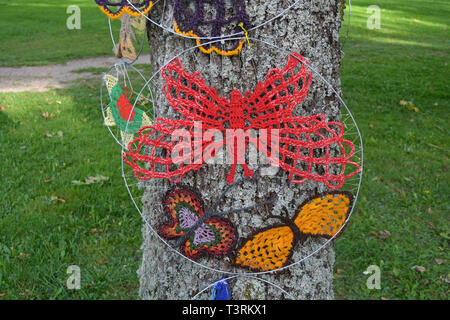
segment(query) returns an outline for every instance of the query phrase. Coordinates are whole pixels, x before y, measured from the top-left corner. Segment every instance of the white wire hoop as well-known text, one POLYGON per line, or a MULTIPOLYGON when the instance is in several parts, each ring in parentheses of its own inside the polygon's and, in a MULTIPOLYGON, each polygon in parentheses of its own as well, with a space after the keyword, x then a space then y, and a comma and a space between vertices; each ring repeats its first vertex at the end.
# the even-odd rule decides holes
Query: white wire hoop
MULTIPOLYGON (((200 263, 187 257, 177 250, 172 247, 165 239, 161 237, 158 233, 152 226, 137 204, 131 191, 125 172, 125 164, 123 159, 125 148, 122 149, 122 157, 121 161, 122 165, 122 175, 125 185, 133 203, 141 216, 144 222, 154 235, 167 246, 169 250, 198 266, 207 270, 229 275, 253 276, 279 272, 285 269, 295 266, 316 254, 332 242, 347 224, 353 212, 357 202, 361 184, 363 172, 363 145, 361 133, 352 114, 342 98, 329 82, 314 68, 310 64, 304 65, 313 72, 314 76, 317 77, 327 85, 336 96, 341 104, 345 109, 356 130, 359 139, 361 156, 360 157, 360 163, 361 169, 359 173, 359 178, 357 182, 357 187, 352 206, 347 218, 342 226, 335 234, 335 235, 326 241, 315 250, 289 265, 274 270, 258 272, 249 272, 241 273, 213 268, 200 263)), ((162 69, 175 59, 186 53, 199 47, 201 45, 198 45, 184 50, 169 60, 157 71, 150 77, 144 87, 148 85, 153 80, 155 76, 159 75, 162 69)), ((258 42, 278 50, 291 57, 298 58, 290 52, 273 44, 266 41, 254 38, 248 38, 252 41, 258 42)), ((134 110, 135 105, 139 98, 141 91, 135 101, 132 110, 134 110)), ((126 127, 125 133, 127 133, 129 121, 126 127)), ((218 42, 222 40, 217 40, 210 42, 213 43, 218 42)), ((303 61, 299 60, 299 62, 304 63, 303 61)), ((157 107, 153 106, 156 111, 157 107)), ((132 113, 130 112, 129 120, 132 113)))

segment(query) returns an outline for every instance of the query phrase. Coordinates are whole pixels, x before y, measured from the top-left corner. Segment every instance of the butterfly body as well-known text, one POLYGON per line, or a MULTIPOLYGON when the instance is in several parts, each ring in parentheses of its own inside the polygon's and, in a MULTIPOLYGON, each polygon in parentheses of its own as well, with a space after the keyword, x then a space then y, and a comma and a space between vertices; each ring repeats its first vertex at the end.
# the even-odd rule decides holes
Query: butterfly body
MULTIPOLYGON (((243 109, 244 103, 243 98, 241 94, 238 90, 233 90, 231 93, 230 99, 229 110, 229 117, 230 129, 245 129, 245 124, 244 107, 243 109)), ((222 127, 223 129, 223 125, 222 123, 222 127)))

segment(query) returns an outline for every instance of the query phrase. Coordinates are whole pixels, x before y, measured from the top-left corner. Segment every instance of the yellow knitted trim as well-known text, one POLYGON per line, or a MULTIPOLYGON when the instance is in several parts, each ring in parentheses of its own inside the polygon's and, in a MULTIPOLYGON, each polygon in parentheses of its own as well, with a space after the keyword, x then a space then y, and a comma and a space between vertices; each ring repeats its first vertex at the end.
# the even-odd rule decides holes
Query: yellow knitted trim
POLYGON ((151 9, 153 5, 153 2, 150 2, 147 8, 146 8, 140 12, 135 12, 128 6, 121 7, 118 11, 112 14, 103 6, 99 6, 100 10, 112 19, 117 19, 121 17, 125 12, 130 15, 133 16, 138 17, 136 16, 141 16, 141 13, 145 15, 147 15, 151 9))
POLYGON ((142 123, 141 126, 143 127, 147 126, 151 126, 152 125, 152 121, 151 120, 147 115, 144 111, 142 119, 142 123))
POLYGON ((108 107, 106 110, 106 116, 104 120, 104 125, 109 126, 115 126, 116 124, 113 117, 111 109, 108 107))
POLYGON ((127 147, 129 143, 133 140, 134 136, 133 134, 125 134, 125 133, 121 131, 121 134, 122 144, 127 147))
POLYGON ((201 45, 201 39, 199 39, 199 36, 195 34, 192 30, 188 32, 184 32, 180 30, 178 26, 176 20, 174 23, 174 29, 176 33, 187 36, 192 37, 196 39, 196 42, 202 52, 209 54, 213 51, 219 54, 219 55, 228 56, 237 55, 242 49, 243 45, 245 42, 245 38, 240 41, 238 46, 235 50, 229 51, 225 51, 218 48, 213 45, 211 45, 210 49, 206 49, 202 46, 201 45))
POLYGON ((112 88, 117 84, 118 80, 117 78, 111 75, 105 75, 104 80, 105 78, 105 84, 107 88, 109 94, 111 94, 112 88))

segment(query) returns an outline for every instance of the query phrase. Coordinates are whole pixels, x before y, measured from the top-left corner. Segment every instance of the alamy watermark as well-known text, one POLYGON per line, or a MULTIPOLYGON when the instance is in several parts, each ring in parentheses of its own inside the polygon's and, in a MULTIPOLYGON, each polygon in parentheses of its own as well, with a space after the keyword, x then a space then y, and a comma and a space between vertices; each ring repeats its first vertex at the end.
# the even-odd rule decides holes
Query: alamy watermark
POLYGON ((381 288, 381 271, 379 266, 375 265, 370 265, 364 273, 365 275, 369 275, 369 276, 366 282, 366 285, 369 290, 373 290, 375 289, 380 290, 381 288))
POLYGON ((66 285, 69 290, 80 290, 81 288, 81 271, 79 266, 75 265, 71 265, 67 267, 66 273, 70 275, 69 276, 66 282, 66 285))
POLYGON ((379 6, 375 5, 372 5, 367 8, 366 13, 371 15, 368 17, 366 25, 369 30, 377 29, 381 29, 381 10, 379 6))

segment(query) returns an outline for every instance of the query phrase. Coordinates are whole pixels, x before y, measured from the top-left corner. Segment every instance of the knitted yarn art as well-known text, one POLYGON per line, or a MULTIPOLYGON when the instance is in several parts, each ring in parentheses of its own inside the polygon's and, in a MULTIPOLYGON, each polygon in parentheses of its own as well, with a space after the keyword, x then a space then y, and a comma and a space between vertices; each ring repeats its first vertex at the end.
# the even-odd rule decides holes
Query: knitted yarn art
POLYGON ((344 224, 352 207, 353 197, 350 192, 335 191, 313 196, 300 205, 296 215, 292 220, 287 217, 277 216, 269 216, 281 220, 282 224, 270 227, 255 233, 245 240, 241 242, 236 251, 234 262, 237 266, 243 267, 255 271, 269 271, 279 269, 289 264, 288 262, 297 243, 302 242, 309 236, 318 236, 327 238, 331 238, 337 234, 344 224))
POLYGON ((124 12, 132 16, 140 16, 142 12, 145 16, 149 12, 152 7, 153 3, 151 0, 131 0, 132 6, 130 5, 129 1, 125 0, 118 0, 114 1, 106 0, 95 0, 96 3, 103 12, 109 17, 113 19, 120 18, 124 12))
MULTIPOLYGON (((231 0, 232 8, 225 7, 228 0, 172 0, 175 21, 174 24, 174 30, 178 33, 187 36, 196 38, 196 42, 202 52, 209 54, 213 51, 221 55, 228 56, 235 55, 240 52, 245 41, 244 37, 240 40, 231 40, 215 42, 214 44, 204 44, 220 37, 225 33, 234 34, 245 31, 251 27, 250 19, 246 12, 245 0, 231 0), (214 7, 215 16, 211 17, 207 17, 205 12, 208 7, 214 7), (233 31, 229 32, 225 31, 226 28, 233 31), (233 11, 230 17, 228 11, 233 11)), ((222 39, 225 40, 231 37, 223 36, 222 39)))
POLYGON ((179 59, 175 59, 162 69, 161 75, 165 80, 163 91, 171 106, 186 118, 179 120, 158 118, 154 125, 141 128, 137 133, 138 137, 132 140, 123 156, 124 160, 132 169, 138 179, 166 178, 178 183, 187 172, 200 169, 205 161, 214 157, 220 147, 226 146, 227 151, 233 161, 226 179, 229 183, 233 183, 237 164, 241 164, 246 177, 252 177, 253 171, 248 168, 245 158, 248 143, 252 142, 259 152, 265 155, 271 162, 289 173, 289 180, 294 183, 302 183, 308 180, 318 181, 333 189, 340 188, 346 179, 361 171, 360 165, 350 160, 355 151, 353 143, 343 138, 344 131, 342 123, 325 121, 325 115, 321 114, 304 117, 292 115, 294 108, 306 97, 312 78, 312 73, 308 71, 308 64, 300 54, 292 53, 289 57, 287 65, 281 70, 273 69, 269 71, 264 82, 259 82, 253 92, 247 91, 243 95, 237 90, 233 90, 229 100, 218 96, 215 89, 206 85, 200 73, 189 74, 184 70, 179 59), (193 139, 187 143, 193 152, 181 153, 178 158, 173 158, 173 152, 186 145, 184 137, 174 138, 173 133, 183 129, 195 138, 196 130, 200 130, 203 137, 209 129, 219 131, 225 134, 223 141, 213 141, 203 138, 200 144, 193 139), (248 136, 242 138, 239 142, 246 142, 239 149, 237 144, 240 137, 225 135, 228 128, 242 131, 250 129, 266 130, 268 136, 275 132, 279 137, 279 141, 248 136), (346 173, 347 167, 354 167, 354 171, 346 173), (202 124, 200 129, 195 125, 202 124), (203 157, 199 162, 198 156, 203 157))
POLYGON ((123 144, 126 145, 134 138, 134 134, 137 133, 142 126, 147 126, 152 124, 152 122, 145 112, 138 108, 133 108, 129 101, 133 92, 130 92, 130 96, 127 96, 127 87, 125 87, 125 93, 119 83, 117 78, 111 75, 105 75, 105 81, 109 96, 111 101, 108 106, 104 122, 105 126, 118 126, 120 131, 123 144))

